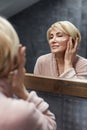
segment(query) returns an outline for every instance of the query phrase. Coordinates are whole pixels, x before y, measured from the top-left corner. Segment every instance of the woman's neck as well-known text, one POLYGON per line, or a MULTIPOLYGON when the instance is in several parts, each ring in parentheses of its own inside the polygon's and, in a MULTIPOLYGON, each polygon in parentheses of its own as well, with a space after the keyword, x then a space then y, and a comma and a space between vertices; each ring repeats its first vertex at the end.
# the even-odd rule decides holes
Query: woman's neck
POLYGON ((62 55, 55 54, 55 58, 58 64, 60 65, 64 65, 64 56, 62 55))
POLYGON ((63 55, 58 55, 60 56, 56 55, 55 56, 56 61, 57 71, 59 75, 63 73, 64 71, 64 59, 63 55))

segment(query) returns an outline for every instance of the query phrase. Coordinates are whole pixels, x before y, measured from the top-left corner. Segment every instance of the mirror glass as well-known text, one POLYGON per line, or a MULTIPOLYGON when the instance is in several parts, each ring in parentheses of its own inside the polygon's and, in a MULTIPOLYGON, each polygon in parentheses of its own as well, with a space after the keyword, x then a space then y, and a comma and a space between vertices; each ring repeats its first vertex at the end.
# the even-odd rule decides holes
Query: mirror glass
POLYGON ((86 10, 87 1, 81 2, 81 0, 77 1, 77 0, 72 1, 64 0, 54 0, 56 1, 50 0, 43 0, 39 1, 21 12, 11 17, 9 17, 9 19, 14 26, 17 31, 20 38, 20 42, 24 45, 26 46, 26 58, 27 56, 26 68, 27 72, 32 73, 37 59, 38 57, 45 54, 50 53, 50 48, 47 39, 47 34, 46 34, 49 27, 54 23, 58 21, 65 20, 67 20, 71 22, 80 30, 82 38, 78 48, 78 54, 83 57, 86 58, 87 58, 87 43, 86 45, 87 37, 87 20, 86 15, 87 15, 85 10, 86 10), (85 19, 82 18, 86 17, 85 18, 85 19))

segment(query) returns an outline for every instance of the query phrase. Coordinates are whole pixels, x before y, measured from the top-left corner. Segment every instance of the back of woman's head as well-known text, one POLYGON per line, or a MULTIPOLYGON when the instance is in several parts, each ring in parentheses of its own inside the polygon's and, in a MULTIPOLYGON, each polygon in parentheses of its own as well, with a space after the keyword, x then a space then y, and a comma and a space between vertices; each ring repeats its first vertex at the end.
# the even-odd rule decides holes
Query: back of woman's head
POLYGON ((17 34, 15 30, 12 25, 11 25, 9 21, 2 17, 0 17, 0 77, 2 77, 8 75, 8 74, 11 70, 14 60, 17 54, 18 49, 19 39, 17 34))
POLYGON ((76 26, 71 23, 72 22, 66 21, 59 21, 53 24, 52 25, 48 30, 47 33, 47 38, 49 41, 49 35, 51 30, 55 28, 56 28, 62 31, 66 34, 72 37, 73 40, 75 41, 76 38, 78 38, 78 43, 79 43, 81 39, 81 35, 79 31, 76 26))

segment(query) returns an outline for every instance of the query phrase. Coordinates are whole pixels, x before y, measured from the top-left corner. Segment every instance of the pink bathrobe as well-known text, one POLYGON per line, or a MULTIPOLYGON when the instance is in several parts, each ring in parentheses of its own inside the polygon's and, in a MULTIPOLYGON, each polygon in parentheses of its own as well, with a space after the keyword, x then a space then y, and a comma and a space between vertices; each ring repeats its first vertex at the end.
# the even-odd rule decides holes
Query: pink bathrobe
POLYGON ((34 73, 35 75, 39 75, 53 77, 57 78, 57 77, 61 78, 65 78, 72 79, 70 78, 75 79, 73 78, 78 79, 87 79, 87 59, 86 59, 82 57, 77 55, 76 58, 74 65, 74 67, 69 69, 60 75, 58 74, 56 62, 55 57, 55 55, 51 53, 44 55, 39 57, 37 60, 36 65, 35 63, 34 73))
POLYGON ((56 127, 55 118, 54 114, 49 111, 49 105, 41 98, 37 96, 36 92, 32 91, 29 95, 29 98, 25 101, 21 99, 14 99, 8 96, 8 89, 9 85, 7 81, 2 81, 4 80, 0 79, 0 130, 56 130, 56 127), (4 87, 6 91, 3 91, 2 87, 4 87))

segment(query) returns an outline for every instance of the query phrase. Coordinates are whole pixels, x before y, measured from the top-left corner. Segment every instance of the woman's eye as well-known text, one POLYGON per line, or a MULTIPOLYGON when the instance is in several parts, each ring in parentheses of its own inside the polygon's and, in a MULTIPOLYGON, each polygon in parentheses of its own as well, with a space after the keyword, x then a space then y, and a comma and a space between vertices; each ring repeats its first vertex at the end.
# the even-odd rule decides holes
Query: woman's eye
POLYGON ((58 34, 57 37, 63 37, 63 35, 62 34, 58 34))
POLYGON ((54 37, 50 36, 49 39, 52 39, 54 37))
POLYGON ((56 36, 59 37, 63 37, 63 34, 58 32, 57 34, 56 32, 56 36))

